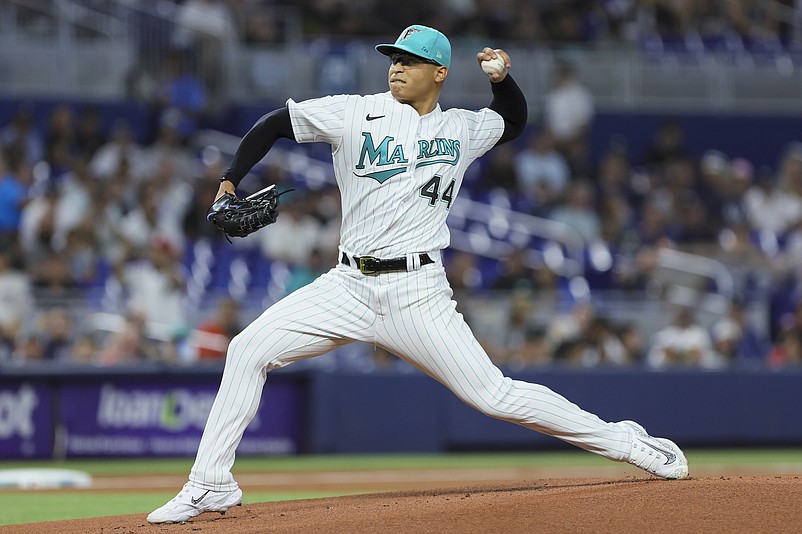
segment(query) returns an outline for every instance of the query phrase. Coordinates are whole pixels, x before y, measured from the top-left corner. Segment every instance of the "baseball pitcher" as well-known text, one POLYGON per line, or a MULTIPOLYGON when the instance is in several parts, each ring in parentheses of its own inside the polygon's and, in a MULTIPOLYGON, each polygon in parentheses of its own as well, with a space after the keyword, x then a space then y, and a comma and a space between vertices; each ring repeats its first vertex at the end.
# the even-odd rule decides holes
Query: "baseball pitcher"
POLYGON ((233 235, 244 235, 275 220, 278 204, 273 190, 249 203, 235 195, 236 185, 281 137, 301 143, 322 142, 331 146, 335 175, 342 199, 342 222, 337 265, 310 284, 294 292, 267 309, 230 342, 220 388, 213 404, 187 484, 177 496, 147 517, 149 523, 182 523, 206 511, 223 512, 242 502, 242 493, 231 473, 237 447, 245 429, 256 412, 268 372, 356 341, 377 344, 443 384, 464 402, 483 413, 555 437, 615 461, 627 461, 661 478, 676 479, 688 477, 688 464, 681 450, 670 440, 650 436, 643 427, 632 421, 606 422, 543 386, 506 378, 487 355, 456 308, 441 260, 441 250, 450 245, 446 219, 470 163, 494 146, 514 139, 523 131, 528 114, 524 95, 509 74, 511 60, 505 51, 485 48, 477 54, 478 63, 489 76, 492 102, 481 110, 442 109, 437 102, 449 72, 452 49, 446 36, 432 28, 415 24, 405 29, 393 44, 379 44, 376 51, 389 57, 388 92, 370 95, 335 95, 299 102, 289 99, 285 106, 262 117, 242 139, 229 169, 224 173, 208 219, 233 235))

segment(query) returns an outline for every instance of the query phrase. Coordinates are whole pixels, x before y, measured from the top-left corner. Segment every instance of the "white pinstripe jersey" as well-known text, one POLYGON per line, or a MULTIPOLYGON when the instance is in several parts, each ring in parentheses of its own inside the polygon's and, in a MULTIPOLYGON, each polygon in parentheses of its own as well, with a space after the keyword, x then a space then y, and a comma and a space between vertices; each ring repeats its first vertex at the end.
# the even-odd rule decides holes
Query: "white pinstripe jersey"
POLYGON ((448 211, 462 184, 463 176, 470 163, 490 149, 504 133, 504 121, 498 113, 487 108, 476 111, 457 109, 442 111, 439 105, 429 114, 420 116, 412 106, 397 102, 389 92, 372 95, 336 95, 298 102, 287 100, 296 142, 326 142, 331 145, 334 169, 342 200, 343 218, 341 227, 340 248, 349 254, 372 255, 382 258, 400 257, 408 253, 441 250, 449 245, 450 237, 446 222, 448 211))

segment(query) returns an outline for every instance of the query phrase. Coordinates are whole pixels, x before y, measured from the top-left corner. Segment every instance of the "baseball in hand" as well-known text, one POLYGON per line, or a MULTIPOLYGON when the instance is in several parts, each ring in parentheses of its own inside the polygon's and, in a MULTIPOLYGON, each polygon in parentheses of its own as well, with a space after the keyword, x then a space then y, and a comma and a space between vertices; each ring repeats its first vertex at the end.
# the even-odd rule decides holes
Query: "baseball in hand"
POLYGON ((484 72, 489 76, 496 74, 500 74, 504 71, 505 67, 505 62, 499 54, 495 59, 483 60, 481 63, 481 67, 484 72))

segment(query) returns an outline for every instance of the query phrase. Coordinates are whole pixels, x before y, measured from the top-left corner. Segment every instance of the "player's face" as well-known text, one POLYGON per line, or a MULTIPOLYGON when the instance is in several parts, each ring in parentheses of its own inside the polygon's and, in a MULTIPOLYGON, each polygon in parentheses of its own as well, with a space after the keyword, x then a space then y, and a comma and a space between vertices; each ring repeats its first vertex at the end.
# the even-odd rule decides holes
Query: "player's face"
POLYGON ((410 54, 396 53, 390 55, 390 66, 388 74, 388 81, 391 93, 399 102, 410 104, 430 99, 439 89, 439 83, 444 80, 447 71, 446 67, 441 66, 429 61, 410 54))

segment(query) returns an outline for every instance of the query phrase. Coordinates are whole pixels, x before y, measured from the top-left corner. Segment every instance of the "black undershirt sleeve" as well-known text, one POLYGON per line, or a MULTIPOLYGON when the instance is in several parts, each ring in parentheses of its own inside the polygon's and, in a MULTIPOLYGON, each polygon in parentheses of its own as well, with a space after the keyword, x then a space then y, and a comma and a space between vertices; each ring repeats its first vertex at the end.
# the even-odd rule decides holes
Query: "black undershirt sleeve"
POLYGON ((260 118, 256 123, 242 139, 235 153, 230 166, 222 175, 221 180, 228 180, 237 186, 252 168, 257 163, 264 157, 276 141, 280 138, 295 139, 288 108, 284 106, 269 113, 260 118))
POLYGON ((493 99, 488 107, 501 115, 505 124, 504 133, 496 144, 499 145, 514 139, 518 137, 523 131, 526 125, 528 113, 526 100, 523 93, 509 74, 500 82, 490 84, 493 95, 493 99))

